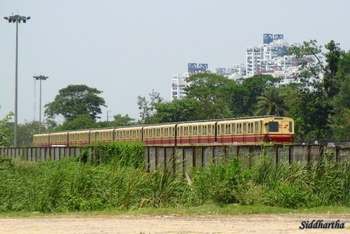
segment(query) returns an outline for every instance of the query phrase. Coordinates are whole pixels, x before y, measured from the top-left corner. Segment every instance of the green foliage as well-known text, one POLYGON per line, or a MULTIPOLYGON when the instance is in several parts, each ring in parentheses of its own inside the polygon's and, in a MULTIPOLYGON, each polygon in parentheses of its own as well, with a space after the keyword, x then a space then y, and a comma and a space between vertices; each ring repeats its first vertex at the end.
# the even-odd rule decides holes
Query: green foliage
POLYGON ((255 106, 256 110, 254 114, 257 115, 270 115, 283 116, 286 111, 286 106, 284 102, 284 96, 281 94, 280 89, 274 87, 270 87, 265 90, 264 95, 265 96, 261 96, 257 97, 257 102, 255 106))
POLYGON ((243 110, 243 114, 247 116, 252 116, 254 112, 254 106, 257 102, 257 98, 261 96, 267 88, 273 85, 274 83, 279 81, 279 79, 275 78, 274 78, 270 75, 255 75, 255 76, 243 79, 242 86, 248 91, 248 95, 246 99, 245 103, 242 103, 244 107, 243 110))
MULTIPOLYGON (((59 161, 47 162, 29 162, 0 157, 0 212, 17 211, 37 211, 45 213, 52 212, 137 209, 151 207, 192 207, 213 202, 222 206, 227 204, 254 205, 258 206, 263 205, 296 209, 300 209, 323 206, 350 206, 350 161, 346 160, 336 163, 334 159, 334 154, 327 153, 317 160, 309 164, 280 162, 277 167, 270 156, 264 154, 248 169, 243 166, 242 159, 235 158, 223 160, 221 164, 212 165, 206 168, 195 168, 185 177, 190 177, 192 182, 188 184, 182 174, 175 173, 170 170, 146 172, 144 164, 129 160, 125 160, 127 148, 120 156, 112 156, 113 152, 122 151, 121 147, 111 146, 103 149, 109 151, 103 162, 98 165, 83 162, 80 158, 65 158, 59 161)), ((129 153, 133 150, 138 151, 138 146, 128 148, 129 153)))
POLYGON ((163 98, 160 97, 160 93, 156 92, 153 89, 152 91, 149 95, 150 99, 150 101, 147 101, 146 97, 137 96, 137 102, 138 108, 140 111, 141 123, 145 123, 147 124, 151 123, 155 123, 153 116, 155 114, 156 106, 157 105, 163 102, 163 98))
POLYGON ((0 147, 7 146, 12 142, 11 140, 12 134, 10 131, 9 122, 12 118, 15 115, 11 112, 5 116, 6 117, 1 120, 0 121, 0 147))
POLYGON ((193 174, 193 182, 194 190, 197 191, 199 199, 203 201, 210 200, 220 204, 236 203, 238 202, 237 191, 239 187, 244 187, 251 175, 251 172, 248 170, 243 170, 242 165, 242 161, 235 157, 224 164, 216 165, 212 165, 208 168, 195 170, 193 174))
POLYGON ((75 130, 84 129, 93 128, 95 123, 91 116, 87 114, 77 115, 74 119, 70 120, 67 120, 61 125, 56 128, 57 131, 71 130, 75 130))
POLYGON ((237 85, 235 81, 226 78, 226 77, 214 74, 206 73, 199 73, 201 74, 192 75, 185 80, 192 85, 185 88, 185 90, 187 93, 187 98, 197 100, 197 104, 195 108, 196 119, 201 119, 199 120, 208 119, 225 118, 235 116, 239 116, 242 109, 242 105, 245 101, 247 93, 245 89, 238 85, 237 85))
POLYGON ((154 118, 158 123, 177 122, 184 121, 188 121, 200 119, 201 115, 199 107, 200 103, 199 101, 192 98, 185 98, 181 99, 177 99, 170 102, 166 102, 160 103, 156 105, 156 115, 155 113, 154 118))
POLYGON ((94 123, 98 117, 97 115, 101 113, 101 106, 106 106, 104 99, 98 96, 103 91, 100 91, 95 88, 91 88, 85 85, 70 85, 60 90, 58 95, 56 95, 55 100, 45 105, 45 113, 49 118, 53 118, 57 115, 61 115, 68 121, 74 120, 77 116, 82 115, 90 115, 94 123))
POLYGON ((118 115, 114 115, 114 120, 110 123, 114 126, 129 126, 135 124, 135 119, 132 118, 127 115, 129 114, 127 114, 124 116, 120 115, 122 114, 116 114, 118 115))
POLYGON ((114 142, 107 144, 96 144, 89 146, 85 146, 84 152, 82 154, 80 159, 85 162, 87 162, 89 157, 93 155, 88 155, 89 149, 93 147, 94 157, 99 159, 97 163, 104 164, 108 164, 110 163, 117 164, 123 167, 125 166, 130 167, 137 168, 143 166, 145 149, 143 143, 129 142, 114 142))

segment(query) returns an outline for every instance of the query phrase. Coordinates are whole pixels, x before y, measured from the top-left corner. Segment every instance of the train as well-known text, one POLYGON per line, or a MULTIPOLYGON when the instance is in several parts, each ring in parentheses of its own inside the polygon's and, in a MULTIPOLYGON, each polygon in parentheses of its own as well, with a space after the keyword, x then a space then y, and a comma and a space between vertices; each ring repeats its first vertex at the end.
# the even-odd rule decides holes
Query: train
POLYGON ((119 127, 100 129, 94 129, 70 131, 34 134, 33 139, 34 145, 38 147, 66 147, 90 145, 96 143, 125 142, 142 142, 147 146, 160 146, 173 147, 196 146, 214 146, 245 145, 259 145, 263 143, 272 144, 292 144, 294 141, 294 120, 288 117, 274 116, 259 116, 254 117, 201 121, 185 122, 138 126, 119 127))

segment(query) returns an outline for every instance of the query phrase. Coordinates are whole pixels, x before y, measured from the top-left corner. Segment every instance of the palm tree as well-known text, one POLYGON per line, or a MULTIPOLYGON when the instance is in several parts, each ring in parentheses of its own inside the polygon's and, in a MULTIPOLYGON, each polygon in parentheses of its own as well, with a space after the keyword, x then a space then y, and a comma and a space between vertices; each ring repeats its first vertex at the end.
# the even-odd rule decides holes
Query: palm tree
POLYGON ((286 106, 284 102, 284 97, 281 93, 279 89, 274 87, 268 87, 270 88, 266 89, 263 96, 258 96, 257 98, 257 102, 255 106, 255 110, 254 114, 257 115, 275 115, 279 116, 283 115, 286 110, 286 106))

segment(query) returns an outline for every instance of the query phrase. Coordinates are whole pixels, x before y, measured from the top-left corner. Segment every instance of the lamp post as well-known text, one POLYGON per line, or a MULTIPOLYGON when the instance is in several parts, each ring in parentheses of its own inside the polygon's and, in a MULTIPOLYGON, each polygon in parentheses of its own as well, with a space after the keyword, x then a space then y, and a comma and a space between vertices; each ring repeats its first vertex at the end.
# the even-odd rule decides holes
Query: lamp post
POLYGON ((111 113, 111 111, 107 110, 107 123, 109 120, 109 113, 111 113))
POLYGON ((17 132, 18 112, 18 23, 22 23, 20 22, 27 23, 25 22, 31 18, 29 17, 28 17, 17 15, 11 15, 13 16, 5 17, 3 18, 8 21, 10 23, 16 23, 16 52, 15 79, 15 116, 14 135, 14 147, 17 147, 17 132))
POLYGON ((41 75, 39 76, 33 76, 34 79, 39 80, 40 80, 40 93, 39 108, 39 133, 41 133, 41 113, 42 101, 41 103, 42 99, 42 80, 45 80, 49 77, 41 75))

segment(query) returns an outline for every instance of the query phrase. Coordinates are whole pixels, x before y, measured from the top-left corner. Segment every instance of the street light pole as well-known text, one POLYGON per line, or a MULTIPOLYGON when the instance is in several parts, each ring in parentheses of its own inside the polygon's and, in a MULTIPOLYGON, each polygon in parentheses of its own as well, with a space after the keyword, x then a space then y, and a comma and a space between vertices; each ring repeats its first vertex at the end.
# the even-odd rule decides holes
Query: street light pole
POLYGON ((22 23, 20 22, 27 23, 25 22, 31 18, 29 17, 28 17, 17 15, 11 15, 13 16, 5 17, 3 18, 6 20, 10 23, 16 23, 16 53, 15 72, 15 116, 14 135, 14 147, 17 147, 17 133, 18 113, 18 23, 22 23))
POLYGON ((109 113, 112 111, 107 110, 107 123, 109 120, 109 113))
POLYGON ((42 99, 42 80, 45 80, 49 77, 41 75, 39 76, 33 76, 34 79, 39 80, 40 80, 40 93, 39 108, 39 133, 41 133, 41 115, 42 99))

